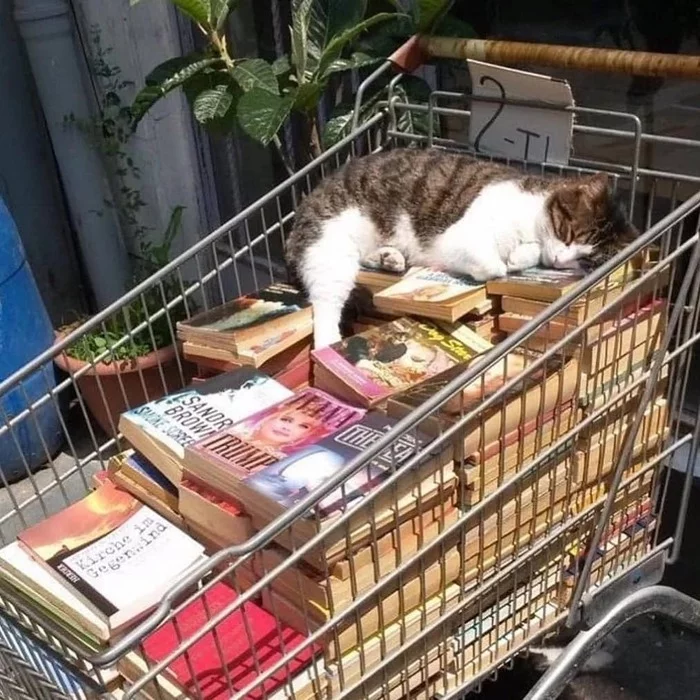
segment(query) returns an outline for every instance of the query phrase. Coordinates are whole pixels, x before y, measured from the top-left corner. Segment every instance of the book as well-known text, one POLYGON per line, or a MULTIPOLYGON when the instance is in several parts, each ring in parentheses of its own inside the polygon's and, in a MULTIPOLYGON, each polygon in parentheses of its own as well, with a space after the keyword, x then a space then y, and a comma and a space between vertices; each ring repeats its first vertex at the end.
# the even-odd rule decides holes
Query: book
POLYGON ((185 446, 225 428, 264 408, 272 405, 292 395, 291 391, 260 371, 250 368, 241 368, 213 378, 182 391, 151 402, 122 414, 119 423, 119 429, 129 443, 141 454, 148 459, 176 486, 180 481, 185 450, 185 446))
POLYGON ((253 366, 273 377, 282 370, 305 361, 310 361, 311 341, 310 337, 306 336, 300 340, 294 340, 291 335, 292 331, 283 331, 278 334, 273 334, 255 343, 242 345, 236 349, 212 347, 199 343, 188 341, 183 343, 183 355, 186 360, 221 371, 229 371, 241 366, 253 366))
POLYGON ((106 622, 76 595, 70 587, 66 586, 52 575, 15 541, 0 549, 0 578, 30 601, 33 608, 39 608, 47 612, 51 619, 57 620, 85 645, 93 649, 102 648, 115 637, 106 622))
POLYGON ((308 388, 256 413, 245 419, 187 446, 184 462, 188 471, 197 479, 226 495, 237 499, 241 480, 321 440, 331 434, 357 422, 365 415, 364 409, 354 407, 318 389, 308 388))
MULTIPOLYGON (((359 456, 391 430, 397 421, 375 411, 370 411, 359 421, 337 431, 328 437, 260 470, 242 480, 240 487, 241 496, 249 510, 273 519, 298 503, 317 488, 336 475, 354 458, 359 456)), ((418 464, 407 470, 401 470, 407 460, 419 454, 430 443, 430 438, 420 433, 409 433, 397 437, 390 447, 380 453, 367 465, 345 479, 342 485, 321 499, 313 510, 295 526, 300 537, 303 529, 311 537, 319 532, 337 517, 363 499, 395 472, 402 471, 401 479, 396 480, 394 488, 386 491, 382 499, 372 499, 372 507, 377 511, 402 498, 424 479, 437 470, 451 464, 452 452, 450 447, 427 452, 418 464)), ((362 511, 357 517, 364 523, 368 515, 362 511)), ((348 526, 353 529, 352 519, 348 526)))
POLYGON ((137 484, 144 490, 151 494, 173 511, 177 513, 178 509, 178 490, 155 466, 141 454, 132 450, 127 450, 109 459, 108 469, 116 483, 120 483, 118 478, 123 477, 137 484))
POLYGON ((404 274, 400 273, 361 267, 356 277, 356 285, 366 288, 373 294, 381 291, 401 280, 404 274))
MULTIPOLYGON (((325 679, 322 669, 311 663, 315 653, 314 644, 301 648, 305 637, 253 602, 248 601, 228 614, 209 631, 191 645, 188 651, 180 654, 157 676, 158 688, 153 683, 145 689, 155 698, 177 698, 200 697, 204 700, 226 700, 242 690, 289 652, 300 648, 291 661, 253 689, 245 697, 258 700, 293 697, 304 698, 323 697, 325 688, 325 679), (294 680, 299 676, 306 680, 300 683, 294 680)), ((201 591, 199 596, 177 612, 174 619, 169 620, 145 638, 137 652, 130 652, 118 662, 118 668, 127 679, 138 680, 153 665, 163 660, 178 649, 181 643, 189 639, 217 614, 234 604, 238 596, 232 588, 222 581, 201 591)))
MULTIPOLYGON (((426 552, 401 580, 401 586, 396 580, 370 598, 367 605, 363 605, 358 613, 339 623, 321 637, 326 664, 336 661, 340 656, 374 635, 381 629, 397 620, 408 611, 419 606, 427 599, 436 595, 457 579, 460 571, 460 556, 456 548, 445 551, 438 547, 434 551, 426 552)), ((310 602, 301 609, 271 588, 265 588, 263 592, 263 607, 293 628, 306 635, 318 629, 330 619, 328 611, 310 602)))
POLYGON ((287 347, 311 335, 313 331, 312 312, 309 301, 302 292, 288 285, 277 283, 209 310, 204 311, 185 321, 177 322, 177 337, 184 342, 189 342, 227 350, 241 350, 243 346, 248 348, 287 331, 292 331, 287 347))
POLYGON ((111 483, 106 483, 80 501, 21 532, 18 537, 19 544, 38 562, 79 597, 108 624, 112 634, 127 627, 157 604, 179 575, 201 562, 204 548, 160 515, 111 483))
MULTIPOLYGON (((324 531, 322 540, 303 555, 304 561, 320 572, 345 564, 345 560, 363 548, 375 538, 381 538, 424 509, 428 509, 449 503, 453 497, 455 485, 454 472, 446 467, 436 471, 418 483, 400 499, 381 509, 360 509, 363 514, 367 510, 371 511, 347 534, 345 528, 338 528, 334 532, 324 531)), ((295 521, 290 527, 278 533, 275 538, 276 543, 290 551, 296 549, 306 541, 308 525, 302 525, 301 531, 297 529, 297 523, 302 521, 295 521)), ((254 529, 261 530, 269 524, 269 516, 252 513, 251 517, 254 529)))
MULTIPOLYGON (((502 278, 491 280, 486 283, 486 293, 501 296, 511 296, 538 301, 552 302, 564 296, 586 278, 587 273, 579 270, 558 269, 536 267, 514 273, 502 278)), ((602 295, 610 294, 608 301, 618 294, 621 287, 626 283, 632 282, 636 274, 634 265, 624 265, 617 268, 587 294, 602 295)))
POLYGON ((367 407, 373 407, 398 392, 447 369, 471 360, 482 352, 482 346, 470 347, 430 323, 402 318, 343 340, 328 347, 312 352, 316 385, 349 400, 367 407))
POLYGON ((180 511, 187 525, 201 531, 216 533, 218 542, 226 546, 242 544, 252 537, 253 531, 249 517, 236 504, 217 493, 212 489, 200 483, 193 477, 185 472, 179 486, 180 511))
POLYGON ((379 292, 374 294, 374 305, 380 310, 392 313, 416 315, 432 319, 454 322, 487 301, 485 284, 467 277, 457 277, 442 271, 420 267, 411 269, 401 280, 379 292))
POLYGON ((110 480, 120 489, 130 494, 142 503, 148 506, 161 515, 173 524, 182 529, 184 526, 184 522, 176 507, 174 508, 151 491, 147 490, 139 483, 133 480, 128 476, 119 470, 117 470, 110 474, 110 480))
MULTIPOLYGON (((370 545, 360 550, 352 556, 353 563, 348 576, 341 578, 334 574, 339 569, 341 562, 332 567, 334 572, 320 573, 303 562, 283 571, 272 580, 270 587, 301 608, 307 601, 336 614, 348 606, 356 597, 376 584, 381 578, 397 568, 401 561, 424 548, 459 517, 459 513, 453 502, 428 509, 415 518, 407 521, 377 540, 376 546, 370 545)), ((288 552, 280 547, 272 546, 262 550, 258 573, 260 577, 286 560, 288 552)))
MULTIPOLYGON (((524 424, 536 417, 538 413, 551 411, 556 405, 564 403, 573 397, 580 379, 577 362, 559 357, 549 359, 536 370, 514 385, 503 397, 486 410, 485 415, 478 415, 466 423, 455 438, 455 458, 459 460, 462 456, 474 453, 515 429, 520 424, 524 424)), ((418 428, 431 435, 438 435, 443 430, 456 422, 461 414, 472 411, 509 381, 520 376, 525 368, 533 361, 535 356, 525 351, 516 349, 497 362, 481 377, 474 380, 455 396, 445 402, 438 415, 429 417, 420 423, 418 428)), ((399 419, 414 410, 458 377, 464 370, 463 366, 456 366, 393 397, 388 401, 387 408, 388 414, 399 419)))

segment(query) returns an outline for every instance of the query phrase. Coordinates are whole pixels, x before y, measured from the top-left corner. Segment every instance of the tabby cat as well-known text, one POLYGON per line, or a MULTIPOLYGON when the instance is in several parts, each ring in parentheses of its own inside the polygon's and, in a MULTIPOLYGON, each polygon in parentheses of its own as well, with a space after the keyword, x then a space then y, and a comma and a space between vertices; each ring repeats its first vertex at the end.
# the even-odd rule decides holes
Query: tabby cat
POLYGON ((340 339, 339 325, 343 308, 351 294, 360 266, 400 270, 409 265, 425 265, 484 281, 536 265, 560 268, 594 268, 620 250, 637 235, 603 173, 577 178, 543 178, 508 167, 441 150, 398 149, 354 159, 327 179, 300 203, 287 247, 287 259, 292 277, 306 289, 314 308, 314 346, 323 347, 340 339))

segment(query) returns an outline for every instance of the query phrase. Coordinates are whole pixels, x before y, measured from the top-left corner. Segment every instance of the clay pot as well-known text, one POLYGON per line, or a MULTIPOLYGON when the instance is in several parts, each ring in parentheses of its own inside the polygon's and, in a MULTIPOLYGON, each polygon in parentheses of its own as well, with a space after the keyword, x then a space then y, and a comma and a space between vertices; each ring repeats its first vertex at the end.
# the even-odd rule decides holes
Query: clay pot
MULTIPOLYGON (((69 356, 64 352, 54 358, 56 365, 65 372, 73 375, 87 366, 87 371, 76 379, 77 389, 94 419, 107 435, 115 435, 120 415, 125 411, 181 389, 183 385, 176 359, 176 351, 173 345, 137 358, 107 363, 101 362, 93 366, 86 362, 69 356)), ((182 365, 185 383, 192 377, 192 367, 183 361, 182 365)))

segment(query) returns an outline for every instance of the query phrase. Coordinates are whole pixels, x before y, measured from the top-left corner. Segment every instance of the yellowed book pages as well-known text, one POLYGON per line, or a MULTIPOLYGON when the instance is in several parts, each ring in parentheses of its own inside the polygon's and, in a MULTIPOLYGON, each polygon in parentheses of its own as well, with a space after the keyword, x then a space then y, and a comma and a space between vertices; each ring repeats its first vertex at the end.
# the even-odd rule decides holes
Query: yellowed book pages
MULTIPOLYGON (((386 625, 398 619, 403 611, 417 606, 422 599, 431 597, 450 583, 458 576, 460 569, 460 558, 456 549, 451 549, 443 558, 424 569, 422 575, 413 574, 414 578, 404 582, 401 590, 392 590, 396 582, 385 588, 381 600, 381 614, 375 596, 368 606, 359 612, 359 620, 357 615, 350 615, 339 629, 334 629, 325 641, 325 656, 327 662, 331 662, 337 658, 338 653, 342 654, 354 647, 360 639, 367 639, 378 631, 381 625, 386 625)), ((304 606, 304 611, 267 587, 263 592, 263 606, 287 624, 304 634, 317 629, 328 619, 328 612, 312 604, 304 606)))

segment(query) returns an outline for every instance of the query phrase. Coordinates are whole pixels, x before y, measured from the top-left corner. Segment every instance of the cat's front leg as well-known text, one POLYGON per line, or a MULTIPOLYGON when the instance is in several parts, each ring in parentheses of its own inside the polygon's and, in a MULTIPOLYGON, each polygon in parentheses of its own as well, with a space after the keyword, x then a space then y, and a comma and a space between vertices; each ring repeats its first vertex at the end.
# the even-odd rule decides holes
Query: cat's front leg
POLYGON ((509 272, 516 272, 536 266, 541 262, 541 246, 537 243, 525 243, 517 246, 510 254, 507 261, 507 267, 509 272))

